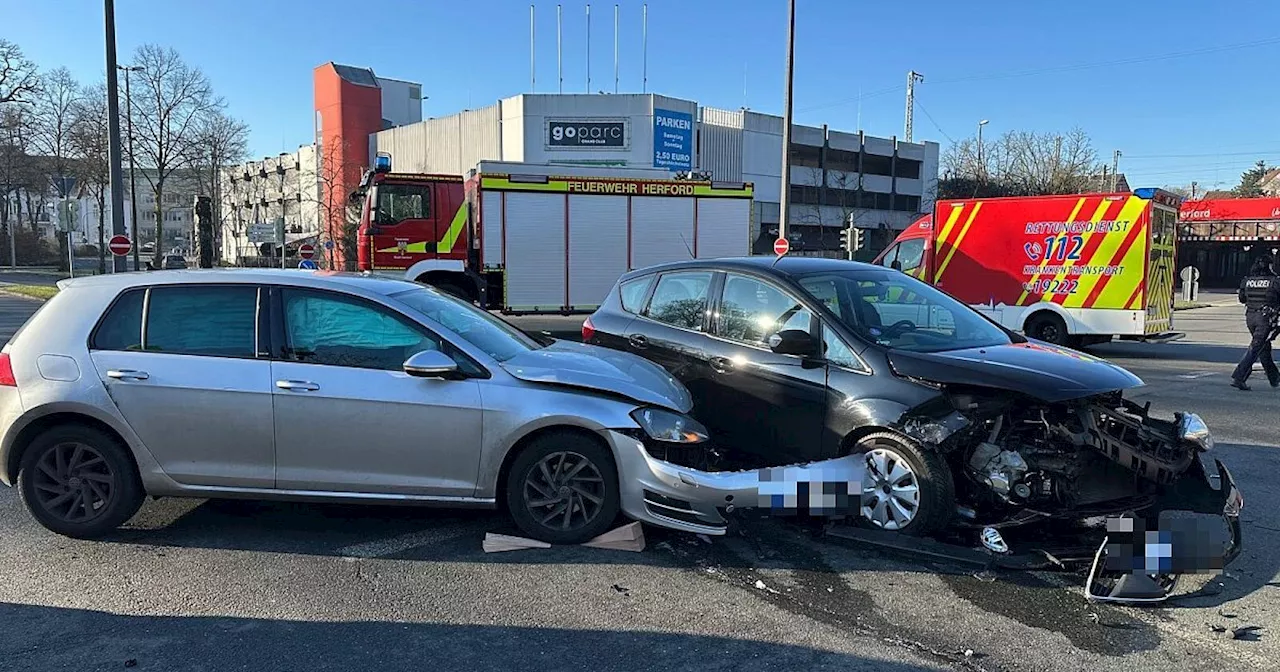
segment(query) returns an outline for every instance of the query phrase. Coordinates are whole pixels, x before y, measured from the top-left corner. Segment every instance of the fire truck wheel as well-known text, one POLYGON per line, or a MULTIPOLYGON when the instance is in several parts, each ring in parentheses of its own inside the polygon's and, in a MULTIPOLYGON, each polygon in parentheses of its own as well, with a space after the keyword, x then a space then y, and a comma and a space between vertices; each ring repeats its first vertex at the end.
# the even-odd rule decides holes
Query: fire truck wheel
POLYGON ((1042 311, 1032 316, 1026 323, 1025 332, 1028 337, 1061 346, 1069 346, 1073 340, 1068 332, 1066 323, 1061 317, 1054 313, 1046 311, 1042 311))
POLYGON ((553 431, 536 437, 522 449, 510 466, 505 485, 508 511, 521 531, 530 537, 553 544, 580 544, 609 530, 621 510, 617 469, 609 449, 592 437, 572 431, 553 431))

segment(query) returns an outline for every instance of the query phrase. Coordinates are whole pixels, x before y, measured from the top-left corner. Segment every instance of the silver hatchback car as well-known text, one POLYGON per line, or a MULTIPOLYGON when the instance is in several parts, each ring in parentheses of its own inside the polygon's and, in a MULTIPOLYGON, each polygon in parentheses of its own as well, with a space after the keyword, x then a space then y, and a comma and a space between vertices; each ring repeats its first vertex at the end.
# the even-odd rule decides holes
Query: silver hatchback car
POLYGON ((37 312, 0 352, 0 482, 17 486, 29 511, 44 526, 63 535, 93 538, 128 521, 146 496, 277 499, 504 507, 525 534, 554 543, 579 543, 608 530, 620 512, 634 519, 692 532, 723 534, 726 503, 754 494, 741 475, 702 472, 659 459, 669 449, 696 449, 707 440, 704 428, 685 414, 692 408, 688 391, 666 371, 637 356, 574 343, 543 343, 480 309, 418 284, 372 277, 315 272, 255 270, 187 270, 161 274, 115 274, 61 282, 61 291, 37 312))

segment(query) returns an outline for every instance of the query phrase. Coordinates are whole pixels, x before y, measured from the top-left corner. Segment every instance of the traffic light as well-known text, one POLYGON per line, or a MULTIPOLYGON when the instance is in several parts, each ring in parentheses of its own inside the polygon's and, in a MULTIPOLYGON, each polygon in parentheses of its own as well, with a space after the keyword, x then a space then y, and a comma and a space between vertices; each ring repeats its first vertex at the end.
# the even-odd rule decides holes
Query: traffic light
POLYGON ((855 253, 863 248, 864 244, 864 231, 851 225, 840 231, 840 249, 845 252, 848 259, 853 259, 855 253))
POLYGON ((864 231, 861 229, 853 229, 853 242, 852 249, 855 253, 864 247, 864 231))

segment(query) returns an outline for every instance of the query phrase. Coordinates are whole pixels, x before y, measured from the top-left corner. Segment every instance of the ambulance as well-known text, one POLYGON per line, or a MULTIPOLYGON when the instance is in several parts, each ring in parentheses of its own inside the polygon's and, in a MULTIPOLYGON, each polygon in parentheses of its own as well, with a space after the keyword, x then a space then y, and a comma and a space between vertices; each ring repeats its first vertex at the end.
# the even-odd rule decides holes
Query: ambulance
POLYGON ((570 314, 594 312, 620 276, 633 269, 671 261, 748 255, 751 244, 752 184, 674 178, 665 170, 552 165, 482 161, 464 177, 391 172, 391 155, 382 154, 353 197, 362 205, 358 234, 358 269, 429 284, 490 309, 512 314, 570 314))
POLYGON ((1060 345, 1081 346, 1118 339, 1172 340, 1183 336, 1173 331, 1174 269, 1180 197, 1158 189, 1140 189, 1133 192, 955 200, 938 200, 934 212, 919 218, 878 255, 874 263, 899 270, 927 282, 965 302, 1007 328, 1036 339, 1060 345))

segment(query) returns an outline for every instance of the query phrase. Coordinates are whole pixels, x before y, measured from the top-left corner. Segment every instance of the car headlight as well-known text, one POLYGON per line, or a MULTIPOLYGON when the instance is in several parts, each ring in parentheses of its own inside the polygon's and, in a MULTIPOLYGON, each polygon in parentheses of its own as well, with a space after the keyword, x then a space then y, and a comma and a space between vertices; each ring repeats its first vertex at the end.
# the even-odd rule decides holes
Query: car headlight
POLYGON ((654 440, 678 443, 701 443, 709 438, 706 428, 689 416, 657 408, 645 407, 634 411, 631 415, 647 435, 654 440))
POLYGON ((1178 440, 1190 442, 1203 451, 1211 450, 1214 446, 1214 441, 1206 423, 1195 413, 1184 412, 1178 414, 1177 423, 1178 440))

